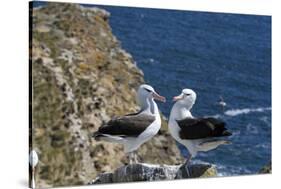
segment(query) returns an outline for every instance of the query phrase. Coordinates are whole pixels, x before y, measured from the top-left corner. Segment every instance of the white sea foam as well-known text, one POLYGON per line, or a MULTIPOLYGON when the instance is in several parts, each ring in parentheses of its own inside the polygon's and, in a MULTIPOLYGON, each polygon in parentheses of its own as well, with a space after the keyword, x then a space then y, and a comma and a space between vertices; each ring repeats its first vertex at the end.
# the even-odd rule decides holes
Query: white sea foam
POLYGON ((154 63, 156 61, 152 58, 150 58, 147 60, 151 63, 154 63))
MULTIPOLYGON (((228 166, 221 164, 217 162, 213 163, 213 165, 217 168, 218 172, 218 176, 232 176, 244 174, 251 174, 252 172, 246 168, 244 167, 240 167, 232 165, 228 165, 228 166)), ((198 159, 193 159, 191 162, 191 164, 210 164, 210 162, 208 162, 198 159)), ((201 153, 200 156, 202 155, 201 153)))
POLYGON ((267 124, 267 126, 271 126, 271 122, 269 118, 269 117, 264 116, 258 119, 260 119, 260 120, 267 124))
POLYGON ((216 165, 218 172, 218 176, 222 177, 227 176, 233 176, 247 174, 253 174, 253 172, 252 172, 246 168, 245 167, 231 166, 227 166, 217 163, 216 165))
POLYGON ((150 64, 155 64, 160 63, 158 61, 152 58, 146 58, 148 59, 144 59, 140 60, 141 63, 150 64))
POLYGON ((222 115, 218 114, 216 114, 211 116, 207 116, 205 117, 210 117, 217 118, 217 119, 222 117, 222 115))
POLYGON ((253 147, 257 148, 267 149, 271 148, 271 143, 261 143, 263 144, 258 144, 253 147))
MULTIPOLYGON (((273 108, 269 107, 261 107, 259 108, 251 108, 235 109, 231 109, 226 111, 222 114, 218 114, 206 116, 204 117, 224 118, 223 117, 227 116, 231 117, 238 116, 243 114, 247 114, 255 112, 262 112, 269 111, 273 108)), ((270 122, 268 121, 268 117, 261 117, 260 120, 265 122, 269 124, 270 122)))
POLYGON ((231 117, 243 114, 248 114, 254 112, 263 112, 271 110, 271 107, 262 107, 260 108, 251 108, 237 109, 233 109, 225 111, 224 114, 228 116, 232 116, 231 117))

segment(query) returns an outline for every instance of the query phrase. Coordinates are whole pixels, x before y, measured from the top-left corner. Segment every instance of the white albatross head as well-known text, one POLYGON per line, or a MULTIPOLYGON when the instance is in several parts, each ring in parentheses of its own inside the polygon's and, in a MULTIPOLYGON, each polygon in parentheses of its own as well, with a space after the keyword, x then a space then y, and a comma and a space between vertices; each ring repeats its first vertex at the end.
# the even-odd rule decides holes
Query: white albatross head
POLYGON ((177 96, 176 95, 173 99, 173 101, 176 101, 176 104, 186 108, 186 109, 190 110, 194 104, 196 100, 197 95, 196 94, 192 89, 183 89, 181 94, 177 96))
POLYGON ((143 109, 144 107, 147 102, 147 100, 154 99, 159 101, 164 102, 166 101, 165 97, 161 96, 156 92, 155 91, 152 86, 146 84, 142 84, 138 89, 137 94, 137 100, 139 104, 143 109))

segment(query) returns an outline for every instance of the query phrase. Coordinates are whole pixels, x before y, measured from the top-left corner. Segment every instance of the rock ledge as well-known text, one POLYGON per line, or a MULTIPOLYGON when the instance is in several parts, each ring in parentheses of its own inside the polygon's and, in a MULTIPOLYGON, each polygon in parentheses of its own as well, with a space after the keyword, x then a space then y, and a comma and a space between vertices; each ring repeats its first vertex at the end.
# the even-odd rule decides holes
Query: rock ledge
POLYGON ((140 164, 134 164, 122 166, 117 169, 112 173, 105 173, 99 174, 97 178, 88 183, 90 184, 94 184, 117 183, 124 182, 147 181, 168 180, 188 178, 209 177, 213 177, 217 176, 217 171, 215 165, 205 164, 200 164, 190 165, 189 168, 190 175, 189 177, 184 165, 163 165, 139 163, 140 164))

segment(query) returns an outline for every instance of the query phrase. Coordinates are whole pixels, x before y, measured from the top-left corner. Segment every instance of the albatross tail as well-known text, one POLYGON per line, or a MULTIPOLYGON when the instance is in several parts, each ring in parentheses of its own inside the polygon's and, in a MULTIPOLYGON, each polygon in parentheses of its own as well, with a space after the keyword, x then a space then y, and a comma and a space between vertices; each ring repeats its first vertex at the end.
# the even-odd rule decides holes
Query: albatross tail
POLYGON ((224 132, 223 130, 222 136, 231 136, 232 134, 230 131, 226 130, 224 132))
POLYGON ((120 143, 124 140, 124 138, 120 136, 115 136, 107 134, 105 134, 98 132, 96 132, 91 136, 97 141, 103 140, 106 141, 120 143))
POLYGON ((215 149, 219 146, 225 144, 225 145, 227 144, 231 144, 231 142, 227 140, 220 140, 214 139, 216 140, 212 140, 200 143, 198 146, 198 149, 201 151, 207 151, 215 149))
POLYGON ((95 134, 94 132, 92 136, 95 140, 100 141, 100 140, 103 135, 104 134, 98 133, 100 132, 95 132, 95 134))

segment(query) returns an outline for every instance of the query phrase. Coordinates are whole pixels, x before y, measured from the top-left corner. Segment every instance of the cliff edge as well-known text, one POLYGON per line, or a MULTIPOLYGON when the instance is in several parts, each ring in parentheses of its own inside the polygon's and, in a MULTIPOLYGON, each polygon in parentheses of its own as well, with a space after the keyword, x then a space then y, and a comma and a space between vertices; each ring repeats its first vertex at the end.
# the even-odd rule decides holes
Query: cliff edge
MULTIPOLYGON (((48 3, 47 5, 37 8, 30 8, 31 19, 30 24, 32 35, 30 43, 30 76, 32 91, 32 127, 30 127, 30 147, 38 152, 39 162, 36 171, 36 187, 47 187, 85 184, 100 173, 113 171, 128 161, 124 157, 123 147, 119 145, 105 142, 96 142, 89 136, 96 131, 101 124, 116 115, 121 115, 137 111, 138 107, 135 99, 137 87, 144 82, 143 72, 136 66, 132 56, 121 47, 120 43, 112 33, 109 22, 110 12, 94 7, 85 7, 78 5, 66 3, 48 3)), ((165 130, 167 123, 163 121, 163 127, 157 136, 142 146, 138 152, 144 163, 179 164, 182 160, 174 141, 165 130)))

